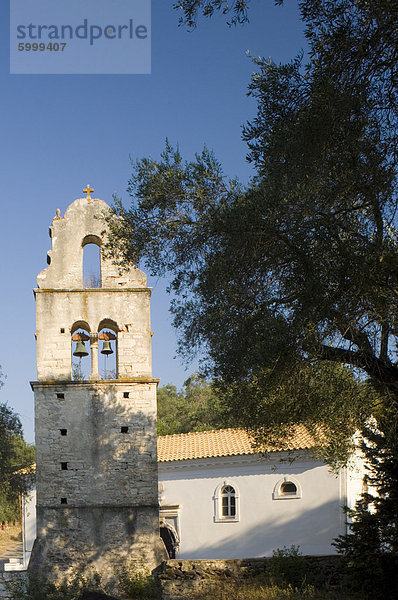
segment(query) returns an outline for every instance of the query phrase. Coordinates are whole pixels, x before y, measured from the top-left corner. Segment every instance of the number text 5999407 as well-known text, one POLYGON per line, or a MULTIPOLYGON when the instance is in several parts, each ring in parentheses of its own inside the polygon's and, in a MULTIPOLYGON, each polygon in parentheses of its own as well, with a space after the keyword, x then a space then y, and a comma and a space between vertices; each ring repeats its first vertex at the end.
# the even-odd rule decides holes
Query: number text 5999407
POLYGON ((18 51, 31 51, 35 52, 39 51, 41 52, 46 51, 63 52, 67 44, 64 42, 60 43, 56 42, 50 42, 46 43, 42 42, 37 44, 36 42, 32 43, 24 42, 26 43, 18 43, 18 51))

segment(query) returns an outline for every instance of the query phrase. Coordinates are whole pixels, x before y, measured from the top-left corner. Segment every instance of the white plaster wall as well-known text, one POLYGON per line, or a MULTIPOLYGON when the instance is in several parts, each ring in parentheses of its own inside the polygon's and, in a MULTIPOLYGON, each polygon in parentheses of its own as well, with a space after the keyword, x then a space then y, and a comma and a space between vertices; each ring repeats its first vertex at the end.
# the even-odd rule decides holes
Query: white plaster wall
POLYGON ((32 489, 23 496, 23 547, 24 553, 31 553, 36 536, 36 488, 32 489))
POLYGON ((341 508, 346 503, 345 492, 345 478, 343 472, 337 477, 329 472, 328 466, 313 460, 297 459, 291 464, 274 458, 272 462, 254 457, 225 457, 217 459, 207 459, 159 463, 159 480, 162 484, 161 505, 180 505, 180 533, 181 543, 178 558, 236 558, 257 557, 271 555, 273 550, 294 544, 305 554, 319 555, 335 553, 335 549, 330 545, 333 539, 344 532, 344 519, 341 508), (214 522, 214 494, 218 485, 225 481, 238 487, 240 498, 240 522, 214 522), (274 486, 285 476, 294 476, 301 486, 303 498, 273 499, 274 486))
MULTIPOLYGON (((359 500, 364 490, 364 481, 363 483, 364 476, 367 471, 365 456, 358 446, 357 448, 351 457, 349 463, 349 467, 347 470, 347 506, 352 509, 355 509, 357 501, 359 500)), ((369 488, 369 493, 376 494, 376 490, 369 488)))

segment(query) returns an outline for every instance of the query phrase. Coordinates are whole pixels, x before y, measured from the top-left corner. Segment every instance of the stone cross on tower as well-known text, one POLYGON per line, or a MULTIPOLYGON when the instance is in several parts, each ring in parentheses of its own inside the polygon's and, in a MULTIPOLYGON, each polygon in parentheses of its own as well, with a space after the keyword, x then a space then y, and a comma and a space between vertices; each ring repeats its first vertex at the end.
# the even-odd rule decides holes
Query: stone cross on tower
MULTIPOLYGON (((48 267, 38 275, 38 286, 35 290, 37 331, 37 380, 31 383, 35 398, 35 420, 37 475, 37 536, 29 567, 31 573, 60 583, 76 572, 88 575, 94 570, 101 574, 105 581, 113 581, 116 572, 139 564, 153 569, 167 556, 159 534, 157 472, 156 397, 157 380, 152 378, 151 361, 150 289, 146 287, 146 275, 135 267, 120 275, 116 266, 101 253, 106 225, 101 217, 111 210, 103 200, 80 198, 68 207, 63 217, 57 213, 50 228, 52 247, 48 254, 48 267), (84 250, 89 243, 99 247, 100 279, 96 287, 84 287, 82 271, 84 250), (103 344, 102 354, 116 354, 115 369, 111 377, 102 378, 98 366, 98 343, 103 344), (77 373, 72 367, 76 356, 87 362, 86 373, 77 373)), ((87 185, 87 198, 93 190, 87 185)))

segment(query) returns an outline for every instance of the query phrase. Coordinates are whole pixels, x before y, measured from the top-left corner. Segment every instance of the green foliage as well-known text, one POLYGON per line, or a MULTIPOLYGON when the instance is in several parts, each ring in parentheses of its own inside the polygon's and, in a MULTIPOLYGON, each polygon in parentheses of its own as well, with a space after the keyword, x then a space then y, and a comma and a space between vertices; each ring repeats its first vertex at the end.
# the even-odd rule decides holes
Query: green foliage
POLYGON ((295 590, 305 588, 307 571, 306 567, 306 563, 299 550, 299 548, 293 545, 289 548, 284 547, 274 551, 272 556, 267 563, 267 574, 269 581, 272 586, 277 586, 282 588, 286 588, 290 587, 295 590))
POLYGON ((28 444, 18 435, 13 434, 7 442, 7 460, 3 462, 2 478, 0 482, 0 522, 4 520, 11 521, 20 521, 20 494, 29 487, 34 472, 30 470, 35 460, 35 450, 34 446, 28 444))
MULTIPOLYGON (((173 5, 175 10, 183 11, 183 15, 179 19, 180 25, 184 24, 191 28, 195 28, 199 14, 205 17, 210 17, 218 11, 227 16, 232 15, 227 25, 233 25, 242 24, 248 22, 248 6, 251 0, 233 0, 229 2, 226 0, 180 0, 173 5)), ((283 4, 283 0, 274 0, 275 5, 279 5, 283 4)))
POLYGON ((290 364, 276 372, 271 369, 259 371, 248 380, 236 381, 231 383, 219 382, 217 386, 218 395, 224 408, 226 420, 250 429, 259 451, 266 452, 267 448, 274 446, 279 449, 281 439, 287 439, 292 427, 298 424, 304 424, 312 435, 316 443, 315 453, 335 467, 345 464, 349 455, 353 449, 352 433, 365 423, 370 413, 383 398, 366 382, 358 382, 352 370, 340 364, 317 362, 308 360, 290 364))
MULTIPOLYGON (((35 455, 34 448, 26 443, 23 439, 22 434, 22 426, 18 415, 5 403, 0 403, 0 471, 1 475, 0 486, 0 522, 3 520, 19 520, 19 494, 26 489, 29 484, 29 480, 26 473, 22 473, 20 469, 25 469, 32 465, 35 455)), ((0 388, 2 383, 0 380, 0 388)))
POLYGON ((153 600, 160 599, 161 597, 160 589, 158 584, 154 577, 149 573, 139 572, 124 572, 120 574, 119 585, 123 593, 133 600, 153 600))
MULTIPOLYGON (((116 200, 115 214, 124 218, 111 220, 110 254, 122 251, 124 261, 143 261, 153 274, 170 274, 174 323, 180 333, 179 352, 187 357, 200 348, 205 355, 206 372, 219 382, 234 416, 242 424, 268 434, 279 415, 311 424, 321 417, 340 455, 350 435, 376 409, 382 413, 398 403, 398 369, 395 351, 398 307, 397 174, 398 111, 396 57, 398 18, 393 1, 337 0, 307 0, 299 3, 310 49, 310 62, 305 68, 300 57, 283 66, 261 58, 253 60, 257 68, 248 90, 257 103, 257 116, 242 131, 257 175, 246 188, 234 180, 227 181, 217 160, 206 148, 191 161, 186 161, 167 143, 159 161, 144 159, 137 161, 128 187, 133 203, 128 211, 116 200), (332 381, 332 388, 319 390, 319 386, 332 381), (352 372, 360 382, 356 390, 352 372)), ((188 20, 200 10, 224 9, 224 2, 179 2, 188 20)))
MULTIPOLYGON (((307 424, 316 435, 316 423, 322 423, 330 448, 328 460, 344 461, 348 451, 350 435, 359 427, 373 443, 366 451, 373 467, 373 482, 380 496, 363 495, 350 533, 339 546, 351 559, 353 580, 372 589, 379 584, 381 597, 390 597, 397 565, 389 562, 397 551, 397 430, 392 426, 398 414, 398 367, 396 350, 398 333, 398 202, 397 193, 398 135, 398 71, 396 67, 398 40, 398 13, 395 0, 301 0, 299 5, 309 47, 309 64, 303 65, 301 55, 287 64, 277 65, 271 59, 254 58, 255 70, 248 93, 257 103, 257 114, 242 130, 257 175, 247 187, 226 179, 217 160, 206 148, 191 161, 186 161, 167 143, 159 161, 144 159, 137 161, 128 187, 133 203, 128 211, 116 200, 115 214, 124 218, 111 220, 110 254, 122 251, 125 261, 144 261, 153 274, 170 274, 174 323, 180 333, 179 352, 187 357, 199 349, 205 354, 207 372, 217 382, 221 402, 234 422, 255 430, 258 444, 267 445, 294 421, 307 424), (366 418, 375 413, 382 433, 366 430, 366 418)), ((174 6, 183 11, 183 22, 193 27, 200 12, 210 17, 216 10, 233 11, 233 23, 246 21, 247 2, 183 0, 174 6)))
POLYGON ((348 559, 347 580, 352 588, 359 591, 367 598, 394 599, 398 594, 398 470, 398 438, 396 428, 396 418, 390 414, 388 423, 380 423, 383 433, 378 429, 369 426, 364 432, 365 439, 362 448, 369 465, 365 483, 368 489, 362 496, 355 509, 348 512, 350 520, 350 531, 347 535, 339 537, 335 544, 339 552, 344 554, 348 559))
POLYGON ((166 435, 176 433, 185 433, 193 431, 199 431, 227 427, 226 422, 222 409, 219 397, 213 389, 212 385, 195 373, 185 381, 183 389, 178 391, 174 385, 168 384, 158 389, 158 435, 166 435))

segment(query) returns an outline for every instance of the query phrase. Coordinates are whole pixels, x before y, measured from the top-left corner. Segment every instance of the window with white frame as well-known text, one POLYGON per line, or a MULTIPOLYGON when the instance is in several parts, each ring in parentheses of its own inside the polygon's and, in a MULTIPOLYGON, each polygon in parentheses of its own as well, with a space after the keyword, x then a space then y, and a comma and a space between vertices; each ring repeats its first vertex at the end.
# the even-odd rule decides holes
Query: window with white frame
POLYGON ((215 508, 215 513, 214 518, 215 522, 234 522, 239 521, 239 494, 238 489, 235 483, 229 481, 225 481, 218 486, 214 494, 215 508))
POLYGON ((273 499, 277 500, 284 499, 301 499, 302 495, 301 487, 297 479, 291 476, 285 476, 284 478, 278 481, 274 488, 273 495, 273 499))

